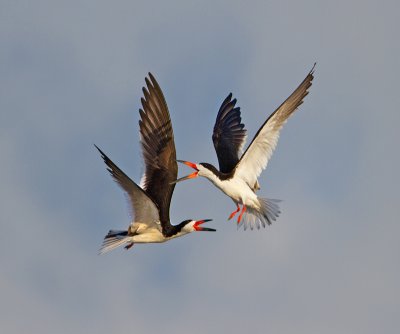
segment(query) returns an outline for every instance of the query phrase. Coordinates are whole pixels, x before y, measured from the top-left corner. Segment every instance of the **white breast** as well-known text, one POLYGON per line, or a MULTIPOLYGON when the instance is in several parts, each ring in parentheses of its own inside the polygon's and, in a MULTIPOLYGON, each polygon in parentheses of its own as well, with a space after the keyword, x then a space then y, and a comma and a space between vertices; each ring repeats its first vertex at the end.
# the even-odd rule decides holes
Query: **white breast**
POLYGON ((240 178, 235 177, 230 179, 222 181, 218 179, 215 183, 212 179, 212 182, 227 195, 233 200, 237 203, 248 205, 253 207, 257 203, 258 203, 256 194, 252 190, 244 180, 240 178))

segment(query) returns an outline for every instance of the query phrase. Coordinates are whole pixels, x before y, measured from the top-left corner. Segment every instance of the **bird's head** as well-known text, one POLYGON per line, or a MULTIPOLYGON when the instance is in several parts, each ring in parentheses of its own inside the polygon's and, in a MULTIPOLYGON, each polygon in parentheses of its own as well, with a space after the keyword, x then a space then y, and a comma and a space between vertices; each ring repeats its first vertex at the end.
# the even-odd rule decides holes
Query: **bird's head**
POLYGON ((194 163, 186 161, 181 160, 177 160, 177 162, 179 162, 188 166, 192 168, 196 171, 184 177, 180 178, 173 182, 173 183, 177 183, 185 180, 195 178, 199 176, 205 177, 209 179, 211 179, 215 177, 218 172, 215 167, 210 164, 206 163, 194 163))
POLYGON ((214 232, 217 230, 215 229, 206 227, 202 227, 201 225, 207 222, 212 221, 212 219, 205 219, 201 220, 187 220, 181 223, 183 226, 181 231, 185 233, 188 233, 198 231, 210 231, 214 232))

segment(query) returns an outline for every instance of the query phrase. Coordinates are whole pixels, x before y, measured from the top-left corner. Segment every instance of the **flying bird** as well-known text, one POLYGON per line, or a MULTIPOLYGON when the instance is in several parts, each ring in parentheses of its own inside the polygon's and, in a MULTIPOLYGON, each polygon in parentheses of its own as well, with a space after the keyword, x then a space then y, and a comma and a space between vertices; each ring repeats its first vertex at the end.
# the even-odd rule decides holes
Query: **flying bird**
POLYGON ((196 163, 180 160, 178 162, 185 164, 196 171, 175 181, 175 183, 200 176, 205 177, 235 202, 236 210, 230 214, 228 220, 233 218, 240 211, 237 222, 239 228, 244 222, 244 230, 249 225, 252 230, 256 226, 259 230, 260 224, 264 227, 271 224, 281 214, 278 204, 279 200, 270 199, 258 197, 255 192, 260 189, 258 178, 267 165, 277 144, 281 128, 289 117, 302 103, 312 83, 315 64, 303 81, 296 89, 269 117, 257 132, 252 141, 242 156, 239 156, 244 145, 247 135, 244 125, 241 121, 240 107, 235 107, 237 100, 232 98, 232 93, 229 94, 222 104, 217 115, 212 137, 219 164, 219 169, 208 163, 196 163))
POLYGON ((145 171, 141 180, 140 186, 133 181, 96 146, 102 157, 112 177, 126 193, 131 212, 132 220, 127 230, 110 230, 105 237, 99 254, 105 253, 123 245, 128 249, 137 243, 159 243, 197 231, 217 231, 214 229, 200 226, 211 219, 196 220, 188 219, 177 225, 171 225, 169 213, 171 199, 175 185, 170 183, 177 178, 178 169, 176 159, 176 153, 172 125, 167 105, 162 92, 157 82, 150 72, 149 77, 145 79, 147 88, 143 87, 144 98, 141 99, 142 107, 139 111, 141 120, 139 121, 140 139, 145 166, 145 171))

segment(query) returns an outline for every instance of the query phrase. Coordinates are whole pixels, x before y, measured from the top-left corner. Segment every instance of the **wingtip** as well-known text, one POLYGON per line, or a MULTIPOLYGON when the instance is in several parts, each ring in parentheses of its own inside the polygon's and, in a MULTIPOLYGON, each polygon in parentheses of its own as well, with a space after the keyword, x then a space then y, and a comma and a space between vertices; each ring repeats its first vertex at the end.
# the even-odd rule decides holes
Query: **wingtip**
POLYGON ((311 75, 313 75, 315 71, 315 68, 317 64, 317 62, 314 62, 313 66, 309 73, 311 75))
MULTIPOLYGON (((152 82, 150 81, 148 77, 145 77, 145 81, 146 85, 148 88, 152 86, 152 82)), ((143 94, 146 89, 146 87, 143 87, 143 94)), ((150 78, 151 80, 151 77, 150 78)))
POLYGON ((95 148, 99 151, 101 155, 105 155, 104 154, 100 148, 95 144, 93 144, 95 148))
POLYGON ((154 82, 155 80, 155 78, 151 72, 148 72, 148 75, 151 81, 154 82))
POLYGON ((148 75, 150 79, 151 83, 154 88, 158 88, 157 87, 161 90, 159 87, 159 85, 154 75, 150 72, 148 72, 148 75))
POLYGON ((95 144, 94 145, 99 152, 101 156, 101 157, 106 164, 107 164, 107 160, 109 160, 108 156, 95 144))

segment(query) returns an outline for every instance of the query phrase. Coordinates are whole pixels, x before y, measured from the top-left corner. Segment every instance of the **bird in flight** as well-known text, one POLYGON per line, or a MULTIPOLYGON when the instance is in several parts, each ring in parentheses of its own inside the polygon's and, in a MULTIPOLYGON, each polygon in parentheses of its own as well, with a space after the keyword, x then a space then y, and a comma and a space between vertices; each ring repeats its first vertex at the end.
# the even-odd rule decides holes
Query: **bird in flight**
POLYGON ((137 243, 159 243, 197 231, 217 231, 211 228, 202 227, 203 223, 210 221, 212 219, 194 220, 190 219, 183 221, 177 225, 171 225, 169 216, 170 204, 175 185, 171 181, 176 180, 178 171, 175 146, 172 125, 168 109, 163 93, 153 75, 149 72, 149 78, 145 79, 147 88, 143 87, 142 109, 139 110, 140 114, 140 139, 145 166, 145 171, 142 177, 140 186, 133 181, 108 158, 106 154, 95 145, 102 157, 112 177, 121 187, 125 191, 131 211, 132 221, 127 230, 110 230, 105 237, 99 253, 102 254, 124 245, 127 250, 137 243))
POLYGON ((279 200, 270 199, 258 197, 255 192, 260 189, 258 181, 258 177, 266 167, 278 142, 280 130, 289 117, 302 103, 312 83, 315 64, 303 81, 296 89, 268 118, 258 131, 242 156, 240 155, 247 136, 244 125, 241 121, 240 107, 235 107, 237 101, 229 94, 222 104, 217 115, 212 137, 219 164, 219 169, 208 163, 195 163, 181 160, 177 161, 196 170, 189 175, 178 179, 174 183, 201 176, 206 178, 233 200, 236 205, 236 210, 230 214, 228 220, 233 218, 240 211, 237 222, 239 228, 244 222, 244 230, 249 225, 252 230, 256 226, 259 230, 260 224, 264 227, 271 224, 279 216, 280 212, 278 204, 279 200))

